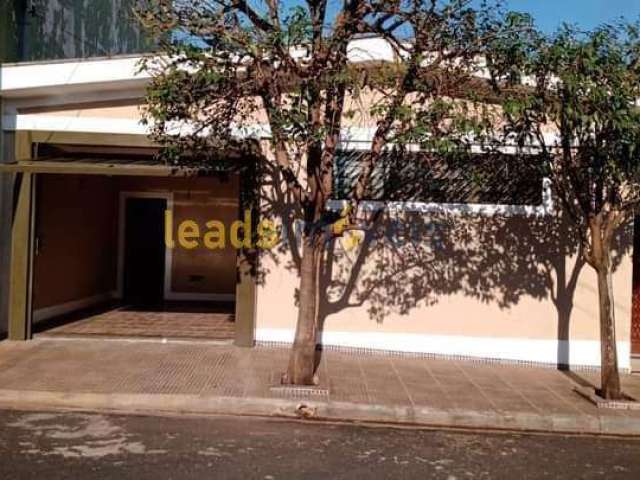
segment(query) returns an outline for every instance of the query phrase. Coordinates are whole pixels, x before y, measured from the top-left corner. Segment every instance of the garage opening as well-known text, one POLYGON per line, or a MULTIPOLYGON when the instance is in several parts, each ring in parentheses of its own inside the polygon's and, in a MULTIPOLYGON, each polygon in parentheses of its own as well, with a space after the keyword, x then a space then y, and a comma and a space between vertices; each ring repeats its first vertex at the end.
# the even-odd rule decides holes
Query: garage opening
POLYGON ((131 337, 193 339, 233 341, 235 333, 235 292, 237 276, 237 251, 230 245, 212 251, 201 245, 194 248, 183 248, 179 245, 170 245, 169 238, 175 238, 179 227, 185 220, 202 226, 212 219, 228 225, 239 218, 239 182, 237 177, 167 177, 46 173, 38 175, 36 186, 36 212, 34 220, 33 288, 33 333, 43 336, 131 337))

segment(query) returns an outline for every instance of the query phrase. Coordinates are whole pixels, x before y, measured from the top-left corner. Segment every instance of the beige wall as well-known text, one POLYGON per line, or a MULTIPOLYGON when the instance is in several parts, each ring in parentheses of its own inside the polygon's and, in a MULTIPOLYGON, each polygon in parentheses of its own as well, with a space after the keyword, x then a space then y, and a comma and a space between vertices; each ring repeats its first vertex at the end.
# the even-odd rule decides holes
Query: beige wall
POLYGON ((116 239, 117 225, 116 188, 109 177, 82 175, 40 175, 38 179, 36 233, 38 247, 34 260, 34 309, 53 306, 112 292, 115 288, 117 244, 116 239))
MULTIPOLYGON (((221 220, 227 225, 238 219, 238 210, 239 188, 238 180, 236 176, 223 181, 215 178, 176 179, 123 177, 119 182, 119 189, 123 192, 173 192, 173 238, 177 240, 177 230, 180 223, 186 220, 194 220, 201 228, 201 235, 204 234, 205 225, 208 220, 221 220)), ((228 242, 225 249, 209 250, 200 242, 199 247, 192 249, 185 249, 178 246, 172 250, 172 291, 178 293, 197 293, 234 294, 236 279, 236 252, 228 242)))
MULTIPOLYGON (((339 239, 334 245, 332 281, 325 279, 323 288, 326 292, 323 329, 324 343, 350 346, 441 353, 534 361, 598 366, 599 346, 598 305, 595 274, 589 265, 576 266, 576 251, 569 226, 556 216, 520 217, 451 214, 445 215, 415 214, 396 219, 417 224, 441 224, 439 231, 421 236, 415 245, 396 246, 385 240, 364 253, 363 247, 346 252, 339 239), (522 351, 504 351, 504 338, 515 342, 522 351), (357 269, 352 291, 344 287, 357 269), (361 260, 364 267, 356 268, 361 260)), ((261 265, 265 278, 258 291, 257 322, 258 340, 286 341, 292 337, 297 312, 294 299, 299 279, 287 252, 269 252, 262 255, 261 265)), ((631 229, 627 229, 620 234, 616 269, 613 277, 620 366, 626 369, 629 364, 629 352, 632 268, 631 249, 631 229)))
MULTIPOLYGON (((386 305, 384 301, 365 301, 363 305, 358 305, 357 294, 351 299, 355 306, 343 308, 326 319, 325 330, 332 331, 410 333, 437 335, 460 335, 478 337, 510 337, 540 339, 556 339, 559 313, 551 297, 551 290, 557 288, 555 275, 551 275, 550 281, 553 286, 540 297, 524 292, 509 306, 499 306, 499 300, 490 292, 466 293, 454 287, 450 293, 435 294, 427 289, 418 295, 409 294, 414 284, 399 284, 379 287, 379 294, 398 289, 406 290, 411 299, 406 302, 406 311, 386 305), (371 308, 386 308, 391 309, 381 317, 370 312, 371 308)), ((261 264, 266 274, 265 283, 259 287, 257 328, 275 328, 294 329, 297 309, 294 300, 299 280, 295 272, 284 267, 289 259, 287 254, 278 255, 277 262, 265 255, 261 264)), ((589 267, 583 267, 573 297, 574 306, 570 319, 570 339, 599 340, 596 279, 589 267)), ((614 290, 617 321, 617 333, 619 341, 628 341, 630 329, 630 309, 631 267, 630 258, 626 256, 614 276, 614 290)), ((565 262, 569 271, 575 262, 569 257, 565 262)))

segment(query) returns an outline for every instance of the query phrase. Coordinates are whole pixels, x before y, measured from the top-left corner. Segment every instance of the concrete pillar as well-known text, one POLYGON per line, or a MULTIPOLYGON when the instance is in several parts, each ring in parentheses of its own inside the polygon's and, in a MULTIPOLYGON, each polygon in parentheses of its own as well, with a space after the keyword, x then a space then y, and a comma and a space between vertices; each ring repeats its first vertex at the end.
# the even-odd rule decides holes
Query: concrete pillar
MULTIPOLYGON (((33 229, 35 210, 35 186, 36 174, 19 173, 14 175, 13 189, 12 214, 9 218, 11 223, 11 238, 9 284, 8 313, 8 337, 12 340, 26 340, 31 338, 31 317, 33 250, 33 229)), ((17 132, 15 138, 15 154, 18 159, 30 158, 31 146, 30 135, 26 132, 17 132)))
MULTIPOLYGON (((0 173, 0 340, 6 337, 8 330, 9 274, 10 266, 11 226, 13 195, 13 175, 5 173, 0 173)), ((12 160, 14 156, 14 149, 13 134, 1 132, 2 125, 0 119, 0 163, 6 163, 12 160)), ((0 103, 0 114, 3 109, 0 103)))
MULTIPOLYGON (((255 327, 257 292, 258 251, 254 249, 244 249, 238 252, 237 263, 237 272, 235 318, 235 345, 243 347, 252 347, 255 342, 255 327)), ((240 176, 241 180, 240 193, 240 216, 247 209, 251 211, 252 226, 251 231, 254 237, 259 220, 259 201, 256 162, 247 162, 254 166, 246 169, 240 176)))
POLYGON ((250 258, 244 253, 238 254, 238 278, 236 286, 235 329, 235 345, 243 347, 250 347, 254 346, 255 332, 256 299, 257 289, 255 275, 255 268, 250 258))

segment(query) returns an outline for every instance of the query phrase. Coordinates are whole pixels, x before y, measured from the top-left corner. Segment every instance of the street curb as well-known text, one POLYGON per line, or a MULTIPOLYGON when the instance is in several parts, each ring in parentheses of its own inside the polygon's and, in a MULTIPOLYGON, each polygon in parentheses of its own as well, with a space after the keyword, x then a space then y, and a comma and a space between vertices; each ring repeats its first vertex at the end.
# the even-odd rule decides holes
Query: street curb
POLYGON ((578 414, 540 414, 500 411, 445 410, 422 406, 391 406, 320 400, 250 397, 252 398, 171 394, 74 393, 66 392, 8 390, 0 388, 0 408, 21 409, 54 409, 107 411, 111 413, 232 415, 301 418, 320 420, 383 423, 432 427, 547 432, 553 433, 640 436, 640 418, 607 414, 598 415, 578 414))

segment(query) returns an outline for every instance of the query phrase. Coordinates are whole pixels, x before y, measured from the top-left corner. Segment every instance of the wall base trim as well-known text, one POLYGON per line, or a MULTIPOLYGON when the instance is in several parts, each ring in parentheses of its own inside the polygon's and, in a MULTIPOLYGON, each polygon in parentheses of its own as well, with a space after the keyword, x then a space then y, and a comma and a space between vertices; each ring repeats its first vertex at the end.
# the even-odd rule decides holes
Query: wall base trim
POLYGON ((86 308, 94 306, 98 304, 118 297, 115 291, 114 291, 100 294, 64 303, 38 309, 33 311, 33 322, 35 323, 86 308))
MULTIPOLYGON (((333 349, 358 353, 381 353, 430 357, 442 357, 505 363, 514 363, 556 367, 560 364, 576 368, 598 369, 600 365, 600 343, 596 340, 583 340, 561 341, 550 339, 539 339, 496 337, 480 337, 370 332, 354 332, 324 331, 320 343, 323 349, 333 349)), ((260 328, 256 329, 256 345, 290 345, 293 341, 294 329, 281 329, 260 328)), ((630 342, 626 341, 617 342, 620 371, 626 372, 630 371, 630 342)))

